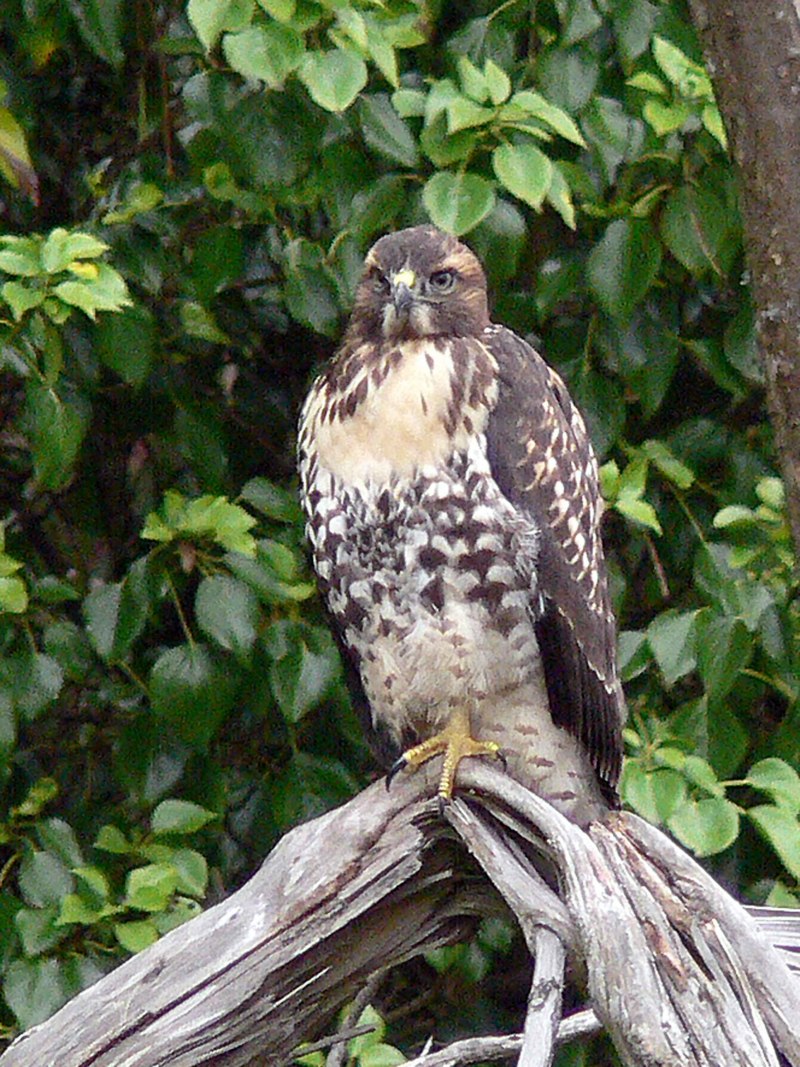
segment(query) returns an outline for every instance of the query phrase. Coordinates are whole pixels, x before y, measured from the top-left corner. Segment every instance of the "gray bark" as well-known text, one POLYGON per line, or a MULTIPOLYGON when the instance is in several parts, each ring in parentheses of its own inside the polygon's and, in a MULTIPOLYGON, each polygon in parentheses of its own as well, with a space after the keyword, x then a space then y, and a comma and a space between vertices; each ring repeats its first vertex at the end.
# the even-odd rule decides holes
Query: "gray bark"
POLYGON ((757 313, 758 335, 766 376, 768 401, 787 494, 788 509, 796 550, 800 558, 800 297, 800 103, 800 8, 794 0, 689 0, 693 17, 702 39, 720 110, 727 129, 732 155, 740 170, 745 244, 757 313))
MULTIPOLYGON (((473 761, 460 769, 461 792, 441 816, 434 798, 436 778, 425 770, 398 778, 389 793, 378 782, 341 808, 288 833, 243 890, 167 936, 74 999, 52 1018, 19 1038, 0 1059, 0 1067, 148 1067, 290 1063, 296 1046, 324 1031, 335 1012, 377 972, 470 932, 475 916, 506 907, 516 914, 532 952, 538 952, 525 1032, 512 1038, 471 1040, 417 1059, 420 1067, 485 1062, 518 1052, 520 1064, 547 1067, 555 1045, 570 1034, 569 1021, 558 1022, 565 955, 586 971, 592 1008, 629 1067, 736 1064, 777 1065, 779 1051, 788 1063, 800 1066, 800 985, 745 912, 675 845, 633 816, 614 814, 583 831, 494 767, 473 761), (557 878, 558 897, 544 884, 540 871, 557 878)), ((596 1025, 584 1014, 578 1030, 596 1025)))

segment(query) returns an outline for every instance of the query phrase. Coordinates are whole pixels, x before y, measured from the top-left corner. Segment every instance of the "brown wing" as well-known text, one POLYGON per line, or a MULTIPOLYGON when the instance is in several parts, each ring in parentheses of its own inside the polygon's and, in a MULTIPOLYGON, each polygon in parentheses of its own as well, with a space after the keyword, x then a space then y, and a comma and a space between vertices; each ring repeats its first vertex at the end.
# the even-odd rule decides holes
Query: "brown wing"
POLYGON ((529 514, 542 532, 537 574, 544 607, 536 626, 553 720, 584 742, 607 798, 615 802, 622 757, 621 729, 626 713, 616 665, 616 629, 610 601, 600 527, 602 509, 596 460, 582 419, 560 378, 527 343, 502 326, 489 326, 482 339, 499 364, 499 396, 487 428, 488 457, 497 483, 511 504, 529 514))

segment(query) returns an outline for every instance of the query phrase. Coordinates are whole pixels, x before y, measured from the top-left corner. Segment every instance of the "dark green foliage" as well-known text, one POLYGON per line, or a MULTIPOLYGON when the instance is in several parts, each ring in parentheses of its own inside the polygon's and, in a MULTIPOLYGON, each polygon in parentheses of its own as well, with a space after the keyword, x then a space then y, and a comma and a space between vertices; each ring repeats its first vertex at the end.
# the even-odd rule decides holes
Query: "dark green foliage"
MULTIPOLYGON (((800 876, 800 727, 797 710, 797 591, 792 552, 761 388, 733 174, 710 84, 681 0, 552 0, 530 5, 302 0, 177 0, 155 4, 10 0, 0 14, 0 179, 6 206, 0 248, 0 900, 1 1026, 10 1034, 41 1019, 105 971, 246 878, 285 829, 348 798, 373 774, 306 561, 294 480, 293 435, 297 410, 314 371, 332 351, 351 303, 363 253, 377 234, 429 218, 468 240, 486 262, 497 320, 538 339, 586 413, 603 466, 607 538, 630 708, 624 799, 756 899, 791 904, 800 876)), ((463 983, 484 984, 474 1029, 514 1024, 523 1001, 491 984, 497 957, 509 952, 507 932, 488 925, 473 944, 442 952, 404 974, 384 1005, 388 1012, 429 985, 435 1023, 463 983)), ((403 1062, 393 1045, 417 1049, 430 1021, 419 1016, 352 1046, 360 1067, 403 1062)))

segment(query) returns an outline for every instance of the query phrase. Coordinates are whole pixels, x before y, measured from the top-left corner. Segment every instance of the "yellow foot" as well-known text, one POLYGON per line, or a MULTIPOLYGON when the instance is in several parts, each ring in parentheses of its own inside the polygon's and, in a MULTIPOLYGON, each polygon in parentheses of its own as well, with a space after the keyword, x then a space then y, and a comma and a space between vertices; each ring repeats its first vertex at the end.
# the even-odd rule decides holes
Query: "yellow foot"
POLYGON ((391 769, 386 780, 387 790, 396 774, 403 769, 413 770, 437 755, 445 754, 438 791, 441 801, 449 800, 452 796, 456 771, 459 763, 463 758, 474 756, 486 756, 503 759, 498 743, 475 740, 471 735, 468 711, 459 709, 453 713, 442 731, 404 752, 391 769))

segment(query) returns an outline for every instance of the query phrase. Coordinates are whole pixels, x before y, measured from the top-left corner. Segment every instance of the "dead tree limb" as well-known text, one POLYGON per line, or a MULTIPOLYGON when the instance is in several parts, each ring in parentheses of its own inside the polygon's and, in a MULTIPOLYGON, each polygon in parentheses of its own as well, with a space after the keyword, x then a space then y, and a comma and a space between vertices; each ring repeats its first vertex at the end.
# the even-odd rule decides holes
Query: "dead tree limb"
MULTIPOLYGON (((569 1026, 557 1019, 565 954, 585 969, 593 1009, 629 1067, 736 1064, 800 1066, 800 985, 748 916, 695 863, 657 831, 630 816, 614 814, 584 832, 496 768, 474 761, 460 769, 460 795, 442 819, 432 797, 437 780, 433 770, 398 779, 389 794, 379 782, 342 807, 288 833, 245 887, 229 899, 176 930, 71 1001, 51 1019, 25 1034, 0 1058, 0 1067, 56 1063, 61 1067, 201 1067, 290 1062, 295 1047, 323 1031, 333 1015, 375 972, 469 933, 476 916, 507 906, 517 915, 537 964, 525 1032, 520 1039, 484 1039, 480 1059, 492 1062, 486 1041, 516 1042, 521 1064, 546 1065, 569 1026)), ((420 1067, 470 1063, 463 1048, 454 1057, 420 1056, 420 1067)))

